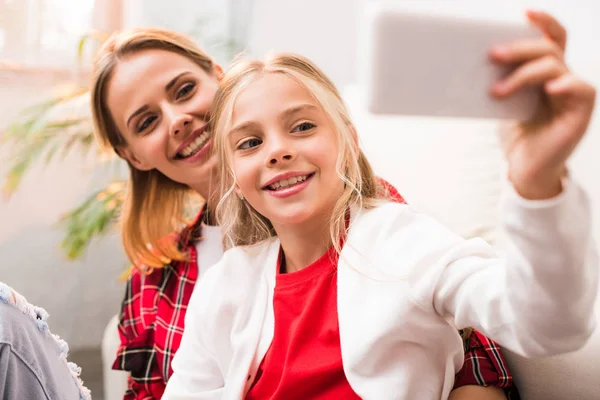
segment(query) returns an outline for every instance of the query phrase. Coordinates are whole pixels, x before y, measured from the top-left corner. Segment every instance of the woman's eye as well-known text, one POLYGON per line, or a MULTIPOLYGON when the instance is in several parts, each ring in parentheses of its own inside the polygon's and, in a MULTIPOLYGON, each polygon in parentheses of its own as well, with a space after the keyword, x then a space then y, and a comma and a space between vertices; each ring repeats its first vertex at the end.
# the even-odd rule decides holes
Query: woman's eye
POLYGON ((291 131, 296 132, 300 132, 309 130, 315 128, 316 125, 313 124, 308 122, 304 122, 299 124, 291 131))
POLYGON ((251 138, 253 139, 249 139, 240 144, 238 147, 239 150, 243 150, 252 148, 261 144, 262 142, 261 140, 256 138, 251 138))
POLYGON ((155 116, 151 116, 146 118, 145 118, 138 127, 138 133, 140 133, 144 131, 155 121, 157 117, 155 116))
POLYGON ((178 91, 176 95, 176 99, 179 99, 184 97, 188 95, 194 89, 196 85, 193 83, 189 83, 187 84, 186 84, 178 91))

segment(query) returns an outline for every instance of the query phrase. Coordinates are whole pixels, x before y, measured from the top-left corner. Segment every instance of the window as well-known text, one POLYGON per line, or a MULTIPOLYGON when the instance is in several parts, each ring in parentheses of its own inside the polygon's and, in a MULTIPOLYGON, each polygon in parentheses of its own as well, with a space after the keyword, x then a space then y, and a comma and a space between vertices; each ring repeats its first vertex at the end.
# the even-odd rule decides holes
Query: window
POLYGON ((254 0, 169 0, 169 6, 165 7, 165 0, 129 0, 123 2, 123 28, 154 26, 173 30, 188 35, 193 39, 220 63, 225 64, 231 60, 232 56, 244 49, 248 44, 254 0))
POLYGON ((92 24, 92 13, 95 4, 98 0, 0 0, 0 60, 31 67, 61 67, 72 66, 77 60, 77 44, 82 35, 90 31, 92 24))

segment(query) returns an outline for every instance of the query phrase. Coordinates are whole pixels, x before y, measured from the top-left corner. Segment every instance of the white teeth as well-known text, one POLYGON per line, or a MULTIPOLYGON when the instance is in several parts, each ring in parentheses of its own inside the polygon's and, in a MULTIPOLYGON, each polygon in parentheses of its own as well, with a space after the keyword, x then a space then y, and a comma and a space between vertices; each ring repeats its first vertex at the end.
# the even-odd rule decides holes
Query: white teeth
POLYGON ((283 180, 281 180, 270 185, 269 184, 269 188, 273 190, 277 190, 281 188, 285 188, 289 186, 292 186, 298 183, 300 183, 306 180, 308 176, 306 175, 304 176, 298 176, 283 180))
POLYGON ((208 140, 209 136, 208 132, 204 132, 203 134, 198 137, 182 150, 179 154, 184 157, 188 157, 197 153, 204 145, 207 140, 208 140))

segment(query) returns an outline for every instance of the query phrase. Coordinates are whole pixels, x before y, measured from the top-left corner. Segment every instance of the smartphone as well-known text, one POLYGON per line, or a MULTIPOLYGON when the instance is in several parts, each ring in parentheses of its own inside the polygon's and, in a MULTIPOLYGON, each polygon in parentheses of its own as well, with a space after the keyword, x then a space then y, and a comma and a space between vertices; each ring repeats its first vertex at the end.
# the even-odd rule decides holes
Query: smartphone
POLYGON ((488 93, 492 84, 514 70, 517 66, 499 66, 489 61, 488 52, 492 46, 521 39, 542 37, 540 33, 526 22, 491 20, 453 15, 447 12, 439 14, 412 10, 397 3, 375 2, 365 7, 362 43, 359 50, 359 82, 362 86, 368 111, 375 114, 381 114, 526 120, 531 119, 542 98, 542 86, 525 88, 505 99, 495 99, 488 93))

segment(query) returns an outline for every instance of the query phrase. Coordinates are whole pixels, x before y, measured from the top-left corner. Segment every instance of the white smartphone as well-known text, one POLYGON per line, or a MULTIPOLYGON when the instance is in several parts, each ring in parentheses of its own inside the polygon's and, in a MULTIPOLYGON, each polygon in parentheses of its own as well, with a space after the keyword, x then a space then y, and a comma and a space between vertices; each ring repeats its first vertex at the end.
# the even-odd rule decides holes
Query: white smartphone
POLYGON ((532 117, 541 99, 542 87, 524 88, 506 99, 498 100, 489 95, 489 90, 493 83, 513 70, 514 66, 509 67, 499 66, 489 61, 488 52, 492 46, 520 39, 540 37, 541 33, 525 22, 508 22, 452 16, 447 13, 433 14, 408 9, 397 3, 375 3, 365 6, 362 45, 359 51, 359 81, 363 88, 368 111, 377 114, 383 114, 528 120, 532 117))

